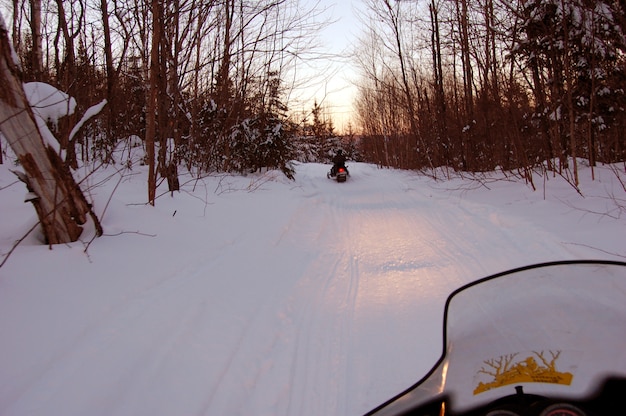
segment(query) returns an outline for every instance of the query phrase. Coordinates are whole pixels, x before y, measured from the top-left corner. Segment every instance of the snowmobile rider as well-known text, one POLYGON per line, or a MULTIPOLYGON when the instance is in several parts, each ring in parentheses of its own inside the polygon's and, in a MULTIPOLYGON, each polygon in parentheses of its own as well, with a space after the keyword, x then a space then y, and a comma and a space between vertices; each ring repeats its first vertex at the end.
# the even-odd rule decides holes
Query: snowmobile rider
POLYGON ((345 166, 346 158, 341 149, 339 149, 333 159, 334 164, 331 170, 331 175, 334 176, 337 174, 339 168, 344 168, 345 170, 345 166))

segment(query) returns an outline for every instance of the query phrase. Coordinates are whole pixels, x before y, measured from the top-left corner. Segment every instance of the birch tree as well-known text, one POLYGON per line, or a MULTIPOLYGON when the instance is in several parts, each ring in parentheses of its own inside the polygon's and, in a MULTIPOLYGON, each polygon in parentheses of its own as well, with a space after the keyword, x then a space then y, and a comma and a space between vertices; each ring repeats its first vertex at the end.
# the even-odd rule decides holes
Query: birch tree
POLYGON ((17 63, 16 55, 9 42, 8 31, 0 15, 0 85, 4 86, 0 90, 0 132, 4 135, 25 171, 17 175, 26 184, 28 191, 26 201, 32 203, 37 213, 47 244, 68 243, 79 239, 89 214, 94 222, 99 235, 102 231, 97 218, 72 175, 52 146, 45 143, 24 92, 20 69, 17 63))

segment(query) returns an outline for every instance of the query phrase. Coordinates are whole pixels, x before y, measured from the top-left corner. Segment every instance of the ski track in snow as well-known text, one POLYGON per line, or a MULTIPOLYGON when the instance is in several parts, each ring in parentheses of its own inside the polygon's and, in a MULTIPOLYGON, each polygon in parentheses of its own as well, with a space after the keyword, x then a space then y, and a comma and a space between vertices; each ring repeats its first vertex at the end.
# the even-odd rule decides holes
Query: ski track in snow
MULTIPOLYGON (((166 268, 154 277, 145 277, 95 306, 77 329, 29 365, 28 358, 4 357, 0 365, 14 358, 19 362, 11 365, 13 383, 0 375, 0 415, 178 415, 183 402, 185 414, 202 415, 350 415, 363 413, 418 380, 439 357, 442 306, 448 293, 462 284, 488 274, 529 263, 575 257, 578 252, 541 227, 487 205, 474 203, 424 185, 425 181, 412 173, 377 169, 371 165, 355 164, 347 183, 340 184, 325 178, 326 165, 309 164, 299 166, 295 186, 290 182, 289 200, 261 198, 251 206, 254 196, 241 192, 225 196, 234 211, 231 234, 208 239, 207 246, 180 260, 177 274, 166 268), (73 401, 67 402, 68 389, 78 389, 73 401)), ((97 241, 91 249, 94 263, 101 262, 97 241)))
MULTIPOLYGON (((358 344, 353 340, 362 338, 355 325, 368 322, 367 312, 360 320, 359 304, 367 311, 370 293, 377 298, 382 288, 390 291, 384 302, 398 302, 400 310, 427 313, 453 289, 463 282, 446 279, 447 275, 459 275, 459 269, 471 270, 477 277, 489 270, 479 261, 485 240, 497 237, 493 244, 494 250, 508 251, 515 238, 509 234, 520 230, 508 230, 484 217, 483 206, 477 214, 444 201, 431 201, 418 191, 407 189, 404 180, 391 180, 386 172, 357 168, 346 185, 331 181, 321 183, 314 173, 303 175, 302 185, 305 196, 288 221, 287 231, 281 235, 281 240, 302 246, 309 240, 317 251, 299 279, 299 283, 285 314, 290 314, 294 336, 290 376, 286 386, 290 391, 287 409, 272 409, 271 413, 290 414, 351 414, 367 410, 367 406, 354 408, 354 404, 367 403, 368 398, 356 389, 360 380, 348 379, 352 369, 363 364, 352 356, 367 355, 368 338, 358 344), (361 279, 368 280, 365 293, 359 303, 361 279), (457 223, 449 224, 451 218, 457 218, 457 223), (427 214, 439 212, 432 218, 427 214), (434 295, 435 301, 425 298, 434 295), (328 397, 328 391, 337 393, 328 397)), ((407 337, 406 331, 420 333, 419 329, 400 325, 388 334, 381 333, 376 337, 387 336, 390 341, 397 337, 407 337)), ((441 319, 434 314, 434 324, 423 331, 437 337, 441 319)), ((508 266, 501 256, 494 252, 494 259, 508 266)), ((405 384, 395 388, 408 386, 416 378, 407 378, 405 384)), ((553 246, 554 241, 546 236, 545 246, 553 246)), ((425 342, 423 338, 414 340, 416 348, 425 342)), ((385 372, 403 369, 383 368, 385 372)), ((538 230, 522 225, 538 234, 538 230)), ((414 361, 422 361, 418 353, 414 361)), ((416 377, 411 371, 407 377, 416 377)))

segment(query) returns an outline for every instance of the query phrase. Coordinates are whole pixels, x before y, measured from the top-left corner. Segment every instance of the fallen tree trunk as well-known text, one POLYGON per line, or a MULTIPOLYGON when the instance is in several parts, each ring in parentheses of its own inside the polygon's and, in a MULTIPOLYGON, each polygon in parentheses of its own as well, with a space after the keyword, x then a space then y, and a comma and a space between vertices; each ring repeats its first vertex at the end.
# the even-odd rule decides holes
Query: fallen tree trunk
POLYGON ((31 202, 35 208, 48 244, 66 243, 76 241, 81 235, 88 214, 93 219, 97 234, 103 233, 100 224, 90 205, 70 172, 52 146, 44 141, 34 115, 25 95, 16 56, 9 43, 8 32, 0 15, 0 130, 16 155, 26 174, 20 177, 25 182, 29 192, 26 201, 31 202))

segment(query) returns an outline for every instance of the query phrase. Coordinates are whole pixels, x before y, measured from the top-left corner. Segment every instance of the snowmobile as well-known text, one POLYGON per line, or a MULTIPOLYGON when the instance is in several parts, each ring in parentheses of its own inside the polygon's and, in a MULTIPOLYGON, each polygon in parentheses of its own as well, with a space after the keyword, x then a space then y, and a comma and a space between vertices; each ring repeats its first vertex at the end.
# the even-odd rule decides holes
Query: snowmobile
POLYGON ((387 415, 526 416, 596 416, 626 413, 626 277, 626 263, 600 260, 574 260, 531 265, 483 278, 459 288, 448 297, 444 309, 443 353, 435 365, 420 381, 371 411, 366 415, 387 415))
POLYGON ((349 172, 346 166, 342 166, 335 168, 334 165, 329 172, 327 174, 327 178, 331 179, 335 179, 338 182, 345 182, 349 176, 349 172))

